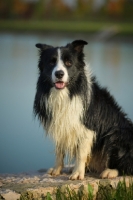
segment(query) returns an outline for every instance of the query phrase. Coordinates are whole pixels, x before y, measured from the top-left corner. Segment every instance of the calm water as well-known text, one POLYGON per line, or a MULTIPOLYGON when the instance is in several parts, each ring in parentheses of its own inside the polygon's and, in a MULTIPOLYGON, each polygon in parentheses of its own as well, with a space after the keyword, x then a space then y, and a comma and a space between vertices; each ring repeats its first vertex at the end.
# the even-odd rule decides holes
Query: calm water
MULTIPOLYGON (((34 45, 38 42, 42 42, 54 45, 63 45, 74 40, 76 38, 66 37, 60 37, 56 38, 48 36, 7 34, 0 34, 0 173, 13 173, 37 170, 43 168, 48 168, 54 165, 54 146, 52 142, 46 138, 44 132, 37 119, 34 119, 32 110, 35 92, 37 77, 37 68, 38 52, 34 45)), ((107 86, 116 99, 131 119, 133 120, 133 45, 124 43, 102 43, 90 42, 89 44, 85 49, 87 59, 90 64, 93 73, 97 75, 98 79, 102 86, 107 86)))

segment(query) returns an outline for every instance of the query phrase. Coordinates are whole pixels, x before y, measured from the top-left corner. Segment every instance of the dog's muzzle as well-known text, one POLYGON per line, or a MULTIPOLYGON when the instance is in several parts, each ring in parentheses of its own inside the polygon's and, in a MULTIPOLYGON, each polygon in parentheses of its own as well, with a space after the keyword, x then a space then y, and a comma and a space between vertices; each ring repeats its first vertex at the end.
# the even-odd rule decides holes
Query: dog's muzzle
POLYGON ((61 89, 65 88, 66 84, 63 80, 64 72, 63 70, 57 70, 59 71, 55 71, 55 76, 57 81, 54 83, 56 84, 54 84, 56 89, 61 89))

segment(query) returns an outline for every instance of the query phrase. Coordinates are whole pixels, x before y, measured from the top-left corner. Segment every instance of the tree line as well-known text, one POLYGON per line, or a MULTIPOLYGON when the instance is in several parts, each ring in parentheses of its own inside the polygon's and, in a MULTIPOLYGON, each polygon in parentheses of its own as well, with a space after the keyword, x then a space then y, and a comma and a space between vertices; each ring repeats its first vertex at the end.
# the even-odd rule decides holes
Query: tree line
POLYGON ((91 18, 100 19, 99 17, 109 19, 120 19, 132 20, 133 18, 133 0, 104 0, 102 4, 98 5, 95 0, 78 0, 76 1, 74 6, 69 6, 71 5, 66 4, 66 2, 62 0, 0 0, 0 19, 54 19, 87 19, 91 18))

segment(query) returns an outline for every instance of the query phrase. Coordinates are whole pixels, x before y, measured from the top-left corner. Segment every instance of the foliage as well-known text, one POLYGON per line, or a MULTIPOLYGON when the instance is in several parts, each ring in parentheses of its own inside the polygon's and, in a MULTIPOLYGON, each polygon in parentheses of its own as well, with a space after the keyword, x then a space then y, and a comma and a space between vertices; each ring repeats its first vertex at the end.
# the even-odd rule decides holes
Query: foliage
POLYGON ((33 200, 33 194, 30 192, 26 192, 22 194, 21 193, 20 200, 33 200))
POLYGON ((62 33, 85 33, 87 34, 99 32, 110 29, 114 30, 114 34, 118 35, 128 36, 133 35, 133 28, 132 23, 128 22, 129 23, 111 22, 96 22, 92 21, 90 22, 86 21, 62 20, 63 21, 55 20, 44 20, 46 21, 38 20, 26 20, 28 21, 22 20, 15 20, 9 21, 11 20, 0 20, 0 31, 18 31, 23 32, 21 31, 39 32, 45 33, 48 32, 55 33, 56 31, 62 33), (116 33, 115 31, 116 29, 116 33))
MULTIPOLYGON (((119 182, 116 188, 116 189, 111 187, 113 186, 109 185, 105 186, 101 185, 99 185, 99 189, 96 198, 96 200, 133 200, 133 184, 132 180, 130 181, 129 186, 128 188, 126 185, 126 183, 125 178, 123 181, 119 182)), ((58 188, 54 199, 59 200, 93 200, 94 198, 93 191, 93 187, 92 189, 91 185, 88 185, 88 193, 84 193, 82 190, 77 192, 77 193, 73 190, 72 190, 68 187, 64 188, 66 189, 62 191, 61 188, 58 188)), ((52 196, 48 193, 45 199, 46 200, 52 200, 52 196)))
POLYGON ((103 1, 102 5, 98 4, 97 5, 97 1, 89 0, 79 0, 75 1, 75 6, 71 6, 68 4, 63 0, 1 0, 0 5, 0 18, 3 19, 80 19, 86 19, 95 18, 99 19, 99 15, 103 18, 114 19, 122 19, 131 20, 133 16, 133 1, 127 0, 119 0, 115 1, 109 0, 103 1))
POLYGON ((133 184, 132 180, 129 184, 129 187, 126 186, 126 182, 125 179, 121 182, 119 182, 116 188, 117 189, 114 189, 109 185, 105 187, 101 185, 100 184, 98 193, 97 197, 97 200, 132 200, 133 198, 133 184))
MULTIPOLYGON (((58 188, 56 192, 55 197, 54 199, 59 200, 93 200, 93 189, 90 184, 89 186, 88 184, 88 192, 86 193, 82 190, 77 191, 79 192, 75 192, 75 190, 73 190, 68 186, 62 189, 63 188, 58 188)), ((52 200, 52 198, 49 193, 47 193, 46 200, 52 200)))
POLYGON ((94 196, 94 192, 92 187, 89 183, 88 186, 85 190, 84 188, 86 187, 81 187, 77 192, 74 190, 69 187, 71 186, 64 186, 57 188, 57 189, 54 195, 52 195, 48 192, 45 198, 43 195, 39 196, 38 195, 40 194, 36 193, 32 193, 32 191, 25 192, 22 194, 21 195, 20 200, 61 200, 94 200, 92 199, 101 200, 133 200, 133 183, 132 178, 129 183, 129 187, 126 186, 126 181, 124 177, 123 181, 120 181, 117 186, 118 187, 114 188, 110 185, 109 184, 105 186, 103 185, 99 185, 98 193, 97 194, 95 198, 94 196))

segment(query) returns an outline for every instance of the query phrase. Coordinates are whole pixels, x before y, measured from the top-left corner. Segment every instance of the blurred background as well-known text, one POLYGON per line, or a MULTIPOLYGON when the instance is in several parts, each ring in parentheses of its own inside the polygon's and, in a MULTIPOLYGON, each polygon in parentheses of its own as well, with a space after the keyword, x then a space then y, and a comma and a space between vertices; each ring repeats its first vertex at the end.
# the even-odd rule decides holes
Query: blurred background
POLYGON ((52 141, 45 137, 44 131, 38 121, 33 114, 33 105, 36 88, 36 84, 38 75, 37 65, 38 61, 38 51, 35 47, 36 43, 40 42, 56 46, 66 45, 76 39, 81 39, 86 40, 89 44, 85 47, 86 59, 90 66, 92 73, 96 75, 98 80, 103 87, 107 86, 109 90, 115 97, 119 104, 127 114, 129 118, 133 121, 133 35, 133 0, 0 0, 0 173, 14 173, 34 171, 44 168, 46 169, 54 165, 54 145, 52 141))

